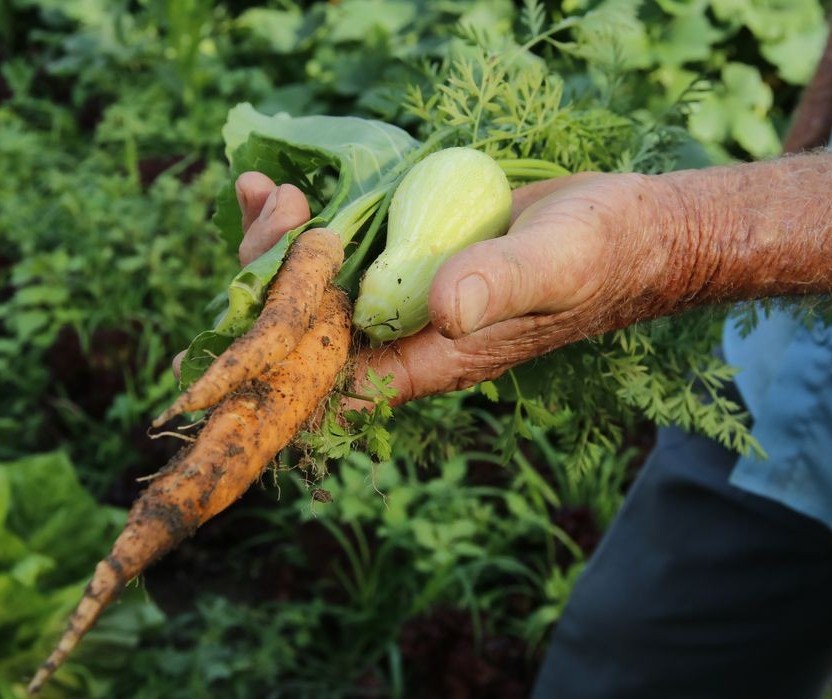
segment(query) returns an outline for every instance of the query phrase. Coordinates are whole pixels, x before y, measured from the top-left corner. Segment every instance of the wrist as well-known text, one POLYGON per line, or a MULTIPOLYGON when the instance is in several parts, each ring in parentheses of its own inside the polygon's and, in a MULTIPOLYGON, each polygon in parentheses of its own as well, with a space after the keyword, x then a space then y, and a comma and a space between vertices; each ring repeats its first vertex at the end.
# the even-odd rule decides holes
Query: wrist
POLYGON ((663 282, 679 309, 694 305, 798 294, 829 293, 832 287, 832 156, 825 152, 758 163, 675 172, 651 177, 658 201, 666 201, 659 244, 667 256, 668 275, 663 282))
POLYGON ((604 271, 607 280, 601 293, 606 299, 613 298, 624 325, 633 321, 669 315, 695 303, 705 282, 700 276, 706 265, 701 231, 709 228, 707 221, 713 218, 708 208, 691 201, 677 180, 661 175, 633 174, 615 175, 619 193, 626 193, 617 212, 618 218, 610 225, 619 232, 614 238, 621 249, 614 248, 609 251, 610 268, 604 271))

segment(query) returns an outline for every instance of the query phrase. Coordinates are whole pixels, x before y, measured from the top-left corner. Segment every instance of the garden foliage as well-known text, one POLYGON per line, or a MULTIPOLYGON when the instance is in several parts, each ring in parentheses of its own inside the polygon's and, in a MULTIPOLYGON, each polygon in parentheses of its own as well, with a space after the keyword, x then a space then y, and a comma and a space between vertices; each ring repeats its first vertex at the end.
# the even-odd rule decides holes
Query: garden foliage
MULTIPOLYGON (((221 292, 238 272, 232 244, 240 233, 228 168, 260 167, 323 194, 312 202, 317 215, 338 195, 351 202, 362 189, 337 187, 337 172, 350 167, 356 183, 379 175, 341 149, 345 137, 322 143, 321 121, 348 116, 401 134, 402 152, 442 135, 443 145, 475 145, 501 159, 544 159, 560 169, 651 172, 774 155, 801 86, 808 78, 825 39, 819 0, 571 0, 515 3, 499 0, 344 0, 338 3, 282 0, 257 6, 229 1, 1 0, 0 10, 0 395, 0 596, 1 696, 19 696, 20 681, 35 665, 95 557, 108 548, 122 507, 177 446, 175 440, 150 440, 147 423, 176 392, 169 359, 215 321, 225 302, 221 292), (264 136, 251 136, 251 123, 268 124, 264 136), (301 123, 315 124, 315 134, 297 135, 301 123), (294 148, 276 151, 276 136, 294 148)), ((450 677, 462 677, 476 691, 477 676, 459 667, 427 672, 442 654, 488 664, 492 683, 528 687, 542 639, 556 620, 582 562, 618 506, 652 424, 676 423, 708 433, 737 449, 753 448, 736 408, 719 393, 733 372, 710 353, 721 329, 722 312, 709 310, 624 330, 570 347, 476 389, 354 419, 350 431, 336 422, 309 444, 328 454, 328 463, 289 451, 259 491, 173 558, 174 572, 150 571, 148 591, 162 598, 178 567, 211 578, 210 556, 228 572, 177 600, 164 600, 168 623, 136 588, 63 677, 65 696, 294 696, 415 695, 448 695, 450 677), (444 653, 425 650, 444 627, 444 653), (97 664, 105 647, 113 666, 97 664), (465 619, 445 629, 442 618, 465 619)))
MULTIPOLYGON (((0 647, 0 698, 19 696, 25 686, 25 678, 51 648, 55 635, 62 630, 67 616, 86 585, 88 572, 108 549, 107 541, 118 533, 126 518, 123 510, 99 505, 78 482, 70 462, 62 452, 50 452, 0 464, 0 647)), ((54 685, 47 689, 45 697, 108 697, 112 688, 112 673, 119 668, 118 660, 137 647, 141 633, 162 621, 162 614, 139 589, 131 588, 117 609, 91 634, 83 652, 60 672, 54 685)))

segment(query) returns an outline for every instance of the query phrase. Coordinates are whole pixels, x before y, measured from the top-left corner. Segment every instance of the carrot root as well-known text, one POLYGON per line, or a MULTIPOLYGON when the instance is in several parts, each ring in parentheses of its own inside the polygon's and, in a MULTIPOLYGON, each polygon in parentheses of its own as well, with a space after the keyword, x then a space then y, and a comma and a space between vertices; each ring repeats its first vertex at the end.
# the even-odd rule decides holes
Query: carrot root
POLYGON ((334 234, 324 229, 313 229, 303 233, 293 242, 286 259, 267 294, 261 314, 248 332, 234 341, 209 367, 202 376, 180 395, 174 403, 153 421, 153 426, 158 427, 177 415, 210 407, 247 380, 253 379, 281 362, 295 347, 314 322, 314 316, 321 303, 325 290, 334 277, 343 262, 343 249, 340 239, 334 234))
POLYGON ((195 443, 183 449, 150 484, 131 509, 126 526, 115 542, 111 554, 96 566, 95 573, 58 644, 33 677, 27 690, 31 694, 36 693, 64 661, 107 606, 118 597, 125 585, 153 562, 196 531, 201 524, 235 502, 261 474, 275 454, 291 442, 299 430, 330 392, 347 361, 350 341, 350 303, 342 292, 331 285, 324 295, 315 326, 303 336, 297 346, 278 367, 231 394, 214 410, 195 443))

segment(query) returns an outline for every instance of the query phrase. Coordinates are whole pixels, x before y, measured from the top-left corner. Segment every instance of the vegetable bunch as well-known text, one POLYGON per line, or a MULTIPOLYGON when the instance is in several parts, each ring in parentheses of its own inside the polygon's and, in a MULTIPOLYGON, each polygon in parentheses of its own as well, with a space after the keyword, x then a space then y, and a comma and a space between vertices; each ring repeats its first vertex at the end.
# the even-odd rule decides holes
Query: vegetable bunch
MULTIPOLYGON (((242 297, 233 285, 221 324, 233 319, 254 318, 248 330, 234 340, 153 424, 158 427, 180 413, 211 409, 210 416, 196 438, 154 479, 131 510, 128 522, 109 554, 98 565, 62 639, 30 683, 29 692, 37 692, 132 578, 195 531, 199 526, 237 500, 262 473, 276 453, 291 443, 336 385, 350 357, 352 303, 335 282, 336 275, 349 288, 358 274, 356 259, 364 260, 366 237, 344 264, 344 247, 367 220, 372 234, 380 227, 379 211, 389 211, 387 246, 364 274, 354 316, 357 325, 377 341, 415 332, 427 323, 427 294, 433 274, 445 259, 468 244, 505 233, 511 215, 511 193, 506 175, 490 157, 472 149, 451 148, 426 156, 408 171, 397 162, 379 178, 377 187, 351 201, 327 224, 341 236, 309 224, 288 234, 265 258, 251 263, 263 294, 257 299, 253 287, 242 297), (273 281, 263 269, 278 268, 273 281)), ((346 189, 344 173, 336 192, 346 189)), ((248 267, 238 279, 254 274, 248 267)), ((427 149, 413 149, 413 154, 424 155, 427 149)), ((237 319, 231 327, 238 330, 243 324, 237 319)))
MULTIPOLYGON (((525 43, 477 50, 442 68, 429 91, 413 87, 408 106, 423 125, 419 139, 392 124, 353 117, 264 115, 245 103, 231 109, 223 133, 232 175, 219 196, 215 220, 233 252, 243 236, 233 182, 243 171, 256 170, 276 181, 300 186, 313 206, 313 217, 236 275, 213 307, 218 313, 213 327, 193 339, 181 368, 182 397, 156 421, 158 425, 178 413, 206 409, 210 412, 189 445, 155 476, 133 509, 109 556, 100 562, 63 638, 29 685, 33 693, 41 687, 130 580, 210 518, 234 502, 258 478, 277 452, 295 441, 305 427, 334 425, 319 411, 341 387, 354 349, 353 323, 375 344, 413 332, 425 325, 427 292, 438 265, 462 247, 505 232, 510 218, 511 186, 584 169, 666 169, 680 132, 613 111, 609 98, 567 99, 564 80, 530 49, 537 45, 570 49, 553 37, 578 25, 569 19, 541 30, 525 43)), ((501 432, 507 453, 533 425, 554 431, 575 470, 587 469, 620 444, 622 432, 634 415, 698 428, 741 450, 749 444, 736 407, 718 397, 719 384, 731 375, 707 353, 717 324, 702 316, 681 326, 655 325, 627 329, 554 354, 480 389, 488 398, 514 403, 501 432), (692 376, 709 391, 708 401, 694 393, 692 376)))

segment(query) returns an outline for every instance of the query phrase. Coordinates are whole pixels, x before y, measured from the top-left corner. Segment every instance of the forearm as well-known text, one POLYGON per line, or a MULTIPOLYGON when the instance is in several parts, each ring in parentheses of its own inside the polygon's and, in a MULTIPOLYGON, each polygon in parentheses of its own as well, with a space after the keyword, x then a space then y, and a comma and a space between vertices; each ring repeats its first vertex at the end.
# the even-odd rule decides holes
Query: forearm
POLYGON ((773 296, 832 293, 832 154, 823 152, 797 156, 766 162, 671 173, 657 177, 657 184, 673 192, 668 201, 675 202, 664 215, 669 223, 661 233, 663 249, 670 250, 668 276, 663 282, 673 291, 679 307, 773 296))

